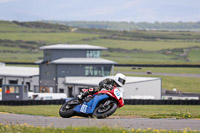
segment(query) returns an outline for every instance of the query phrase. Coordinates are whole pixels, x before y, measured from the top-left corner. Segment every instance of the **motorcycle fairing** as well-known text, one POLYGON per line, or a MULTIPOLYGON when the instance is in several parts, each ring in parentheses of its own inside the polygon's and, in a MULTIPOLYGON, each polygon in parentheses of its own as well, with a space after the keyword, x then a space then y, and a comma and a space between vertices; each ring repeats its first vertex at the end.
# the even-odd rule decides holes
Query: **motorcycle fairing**
POLYGON ((82 113, 91 114, 93 113, 97 105, 100 101, 109 97, 108 95, 104 94, 102 95, 97 95, 92 99, 88 102, 87 103, 85 102, 81 105, 77 105, 73 110, 73 111, 82 113))
MULTIPOLYGON (((114 92, 112 93, 108 92, 110 91, 104 90, 100 91, 94 94, 101 94, 99 93, 103 94, 107 94, 110 95, 110 96, 115 98, 116 100, 117 98, 118 103, 118 107, 123 107, 124 105, 124 101, 122 97, 120 95, 119 91, 115 92, 117 91, 115 91, 116 89, 111 90, 114 92), (114 93, 114 94, 113 95, 113 93, 114 93)), ((118 90, 118 89, 117 88, 117 90, 118 90)))

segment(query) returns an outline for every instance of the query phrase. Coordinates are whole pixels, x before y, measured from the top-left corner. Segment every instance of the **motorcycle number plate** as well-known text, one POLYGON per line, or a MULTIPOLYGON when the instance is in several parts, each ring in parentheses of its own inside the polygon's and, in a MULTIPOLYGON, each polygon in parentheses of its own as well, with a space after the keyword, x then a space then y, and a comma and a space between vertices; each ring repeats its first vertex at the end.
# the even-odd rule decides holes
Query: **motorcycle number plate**
POLYGON ((120 99, 121 95, 119 90, 118 89, 114 89, 114 93, 117 98, 120 99))
POLYGON ((85 105, 83 104, 80 110, 80 112, 86 113, 87 109, 87 105, 85 105))

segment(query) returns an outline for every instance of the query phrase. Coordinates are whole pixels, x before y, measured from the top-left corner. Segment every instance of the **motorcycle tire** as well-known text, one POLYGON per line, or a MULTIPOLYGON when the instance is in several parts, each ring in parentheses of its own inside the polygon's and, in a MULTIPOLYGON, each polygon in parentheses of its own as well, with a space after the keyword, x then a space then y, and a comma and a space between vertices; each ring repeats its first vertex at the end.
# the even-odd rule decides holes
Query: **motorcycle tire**
POLYGON ((97 106, 95 110, 94 109, 93 117, 97 118, 98 119, 102 119, 107 117, 113 114, 116 110, 118 106, 117 107, 117 102, 112 100, 108 100, 110 101, 109 107, 110 106, 106 111, 101 111, 99 110, 103 107, 101 106, 106 102, 99 104, 101 105, 97 106))
POLYGON ((74 107, 72 107, 68 109, 66 109, 66 107, 68 104, 68 102, 65 103, 60 107, 59 111, 59 115, 63 118, 69 118, 73 116, 74 114, 74 110, 73 112, 74 107))

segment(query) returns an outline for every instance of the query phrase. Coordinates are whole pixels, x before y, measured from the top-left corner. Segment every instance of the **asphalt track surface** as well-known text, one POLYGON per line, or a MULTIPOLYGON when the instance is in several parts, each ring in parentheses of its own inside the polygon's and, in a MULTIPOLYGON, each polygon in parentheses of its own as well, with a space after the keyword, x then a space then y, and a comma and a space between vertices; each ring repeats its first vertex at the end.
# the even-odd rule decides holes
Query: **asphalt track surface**
POLYGON ((49 127, 64 128, 68 126, 95 126, 100 127, 105 126, 121 128, 125 128, 129 129, 133 128, 138 129, 136 128, 146 129, 148 128, 165 129, 182 130, 186 128, 190 128, 193 130, 200 130, 200 120, 194 119, 158 119, 138 118, 118 118, 110 117, 106 119, 102 119, 82 118, 77 117, 71 118, 49 117, 41 116, 30 115, 14 114, 4 113, 0 113, 0 123, 7 124, 22 124, 26 123, 26 124, 35 126, 44 127, 49 127))

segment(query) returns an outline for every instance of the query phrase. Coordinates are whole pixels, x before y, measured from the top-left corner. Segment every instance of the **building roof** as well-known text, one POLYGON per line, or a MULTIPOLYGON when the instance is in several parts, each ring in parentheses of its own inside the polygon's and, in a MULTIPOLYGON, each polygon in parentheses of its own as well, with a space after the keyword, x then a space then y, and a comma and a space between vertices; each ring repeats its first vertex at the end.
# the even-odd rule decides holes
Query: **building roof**
POLYGON ((14 76, 25 77, 29 77, 39 75, 39 68, 35 67, 24 67, 8 66, 0 66, 0 76, 14 76))
MULTIPOLYGON (((67 77, 65 78, 65 82, 66 84, 77 85, 93 86, 98 86, 99 82, 106 78, 112 78, 113 80, 114 76, 108 76, 106 77, 67 77)), ((138 77, 126 76, 126 84, 128 84, 142 82, 150 81, 155 80, 160 80, 160 78, 146 77, 138 77)))
POLYGON ((60 58, 62 59, 58 59, 51 62, 51 63, 56 64, 118 64, 115 62, 110 60, 99 58, 60 58))
POLYGON ((58 44, 56 45, 52 45, 40 47, 41 50, 50 49, 81 49, 96 50, 103 50, 108 49, 103 47, 97 46, 96 46, 85 44, 58 44))

